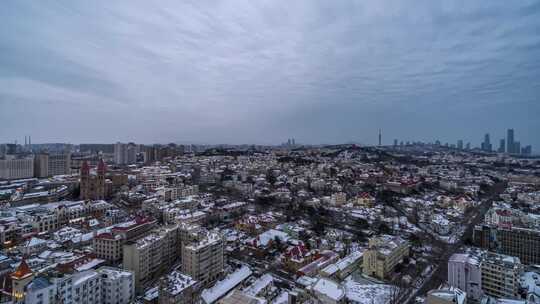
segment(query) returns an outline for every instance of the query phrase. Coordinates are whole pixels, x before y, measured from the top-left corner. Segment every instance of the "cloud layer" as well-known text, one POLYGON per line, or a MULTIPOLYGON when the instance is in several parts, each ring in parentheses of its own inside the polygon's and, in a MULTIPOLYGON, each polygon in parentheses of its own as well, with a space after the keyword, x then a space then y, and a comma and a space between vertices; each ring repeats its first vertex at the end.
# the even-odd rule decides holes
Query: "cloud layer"
POLYGON ((521 142, 540 146, 537 132, 540 128, 540 7, 539 1, 416 1, 412 3, 401 1, 252 1, 244 0, 210 1, 65 1, 46 2, 7 0, 0 11, 0 141, 6 141, 32 134, 34 141, 106 142, 131 140, 145 143, 179 141, 226 143, 277 143, 291 136, 308 143, 356 141, 374 144, 378 128, 382 128, 387 144, 394 139, 455 141, 460 138, 478 144, 486 131, 490 132, 494 141, 504 136, 506 127, 514 127, 521 142))

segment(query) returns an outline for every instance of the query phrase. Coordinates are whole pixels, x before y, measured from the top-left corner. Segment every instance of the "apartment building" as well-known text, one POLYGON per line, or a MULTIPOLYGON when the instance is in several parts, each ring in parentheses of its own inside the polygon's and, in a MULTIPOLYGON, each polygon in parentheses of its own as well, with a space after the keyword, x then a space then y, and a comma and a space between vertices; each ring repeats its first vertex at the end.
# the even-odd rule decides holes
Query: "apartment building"
POLYGON ((216 232, 200 231, 196 239, 187 244, 182 247, 182 271, 201 283, 206 286, 220 278, 222 274, 224 265, 224 246, 222 236, 216 232))
POLYGON ((532 265, 540 264, 540 231, 532 229, 513 227, 504 228, 487 225, 475 226, 473 233, 473 241, 476 246, 493 251, 512 256, 518 257, 523 264, 532 265))
POLYGON ((160 279, 159 286, 159 295, 158 304, 195 304, 200 302, 200 284, 189 276, 178 271, 174 271, 160 279))
POLYGON ((101 290, 102 298, 101 304, 129 304, 134 300, 135 296, 134 274, 132 272, 112 267, 102 267, 96 270, 101 278, 102 292, 101 290))
POLYGON ((482 277, 480 264, 481 262, 481 256, 473 254, 453 254, 448 261, 448 284, 465 292, 470 299, 479 302, 484 295, 482 288, 482 277))
POLYGON ((498 298, 507 298, 511 299, 515 298, 519 298, 520 278, 523 271, 523 266, 518 258, 494 253, 486 253, 482 258, 481 264, 482 288, 486 295, 498 298))
POLYGON ((35 176, 41 178, 58 175, 65 175, 71 173, 71 153, 59 153, 53 154, 45 153, 35 154, 34 161, 34 170, 35 176))
POLYGON ((0 159, 0 179, 19 179, 30 178, 34 176, 34 160, 32 156, 26 157, 21 157, 13 155, 7 155, 2 159, 0 159))
POLYGON ((123 245, 127 242, 134 240, 146 234, 155 226, 156 222, 155 220, 147 218, 137 218, 135 219, 124 223, 118 224, 108 232, 98 234, 93 240, 93 247, 97 257, 113 263, 118 262, 123 258, 123 245))
POLYGON ((365 275, 372 276, 382 279, 386 278, 398 264, 402 262, 405 257, 409 256, 409 246, 408 242, 396 236, 382 235, 384 236, 373 238, 369 240, 368 251, 367 249, 363 256, 363 272, 365 275))
POLYGON ((123 267, 134 272, 135 276, 135 284, 138 289, 143 287, 154 279, 156 279, 168 269, 180 256, 181 251, 180 232, 180 227, 175 225, 158 228, 148 235, 142 238, 128 242, 123 247, 123 267))
POLYGON ((12 297, 13 302, 18 303, 34 303, 47 304, 51 303, 78 304, 127 304, 132 302, 134 293, 132 281, 134 276, 130 273, 117 268, 103 267, 97 270, 89 270, 72 273, 65 273, 54 270, 44 272, 37 274, 33 273, 24 260, 23 260, 17 270, 11 275, 13 292, 12 297))

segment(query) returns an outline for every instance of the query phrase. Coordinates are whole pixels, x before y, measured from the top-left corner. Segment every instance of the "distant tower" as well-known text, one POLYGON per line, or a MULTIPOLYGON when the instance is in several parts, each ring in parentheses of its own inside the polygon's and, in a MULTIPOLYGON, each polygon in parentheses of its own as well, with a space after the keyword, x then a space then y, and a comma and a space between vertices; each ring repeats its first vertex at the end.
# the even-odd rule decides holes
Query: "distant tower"
POLYGON ((513 129, 509 129, 508 128, 507 133, 506 148, 507 146, 506 152, 510 154, 515 153, 514 147, 515 149, 514 135, 514 131, 513 129))
POLYGON ((486 133, 484 137, 484 141, 481 146, 482 150, 487 152, 491 152, 492 150, 492 146, 490 142, 490 137, 489 133, 486 133))
POLYGON ((382 136, 381 129, 379 129, 378 141, 378 145, 381 146, 382 144, 382 136))
POLYGON ((81 167, 80 182, 80 199, 85 200, 100 200, 105 198, 105 178, 107 167, 103 160, 101 159, 98 164, 96 172, 96 175, 90 175, 90 168, 87 162, 88 161, 84 161, 81 167))
POLYGON ((98 164, 97 170, 96 191, 95 199, 104 199, 105 197, 105 176, 107 168, 105 163, 104 162, 102 158, 98 164))
POLYGON ((81 167, 80 174, 80 198, 84 200, 88 199, 89 197, 90 185, 90 169, 88 164, 87 161, 84 161, 81 167))

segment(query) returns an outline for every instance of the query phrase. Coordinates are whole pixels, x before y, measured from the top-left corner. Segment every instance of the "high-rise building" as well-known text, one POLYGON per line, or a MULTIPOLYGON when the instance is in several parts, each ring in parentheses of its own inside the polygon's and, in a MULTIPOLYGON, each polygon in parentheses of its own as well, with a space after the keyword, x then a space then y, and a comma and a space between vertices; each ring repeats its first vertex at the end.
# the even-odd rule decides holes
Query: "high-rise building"
POLYGON ((507 132, 507 138, 506 142, 507 146, 507 153, 511 154, 515 153, 514 149, 515 145, 514 140, 514 130, 512 129, 508 129, 507 132))
POLYGON ((513 153, 516 154, 520 154, 521 152, 521 145, 519 141, 515 141, 514 144, 513 153))
POLYGON ((381 129, 379 129, 378 140, 378 146, 381 146, 382 144, 382 133, 381 129))
POLYGON ((500 142, 500 144, 498 150, 499 153, 505 153, 505 139, 501 139, 500 142))
POLYGON ((127 164, 128 158, 128 156, 127 145, 123 143, 117 142, 114 146, 114 163, 118 165, 122 165, 127 164))
POLYGON ((482 150, 487 152, 491 152, 492 150, 492 144, 490 142, 490 137, 489 133, 486 133, 484 137, 484 140, 481 146, 482 150))
POLYGON ((482 226, 476 226, 473 231, 473 241, 476 246, 493 251, 512 256, 518 257, 522 263, 529 265, 532 264, 540 264, 540 231, 536 230, 516 227, 504 228, 494 226, 484 225, 482 226))
POLYGON ((220 234, 216 232, 201 231, 198 235, 196 239, 185 245, 182 245, 182 271, 201 283, 206 286, 219 279, 223 272, 224 262, 223 240, 220 234))
POLYGON ((487 253, 482 258, 480 265, 481 269, 482 289, 486 295, 498 298, 505 298, 516 299, 520 297, 519 293, 520 285, 520 279, 523 272, 523 266, 520 261, 519 258, 495 253, 487 253))
POLYGON ((532 146, 530 145, 527 146, 522 148, 521 154, 526 155, 531 155, 532 153, 532 146))
POLYGON ((456 287, 466 292, 467 296, 471 299, 479 302, 483 296, 481 274, 480 257, 472 254, 453 254, 448 261, 448 277, 447 281, 450 286, 456 287))
POLYGON ((398 144, 398 140, 396 139, 394 139, 394 146, 395 148, 398 144))
POLYGON ((466 150, 470 150, 471 149, 471 145, 469 141, 466 145, 466 150))
POLYGON ((135 297, 135 291, 134 276, 132 272, 112 267, 103 266, 95 271, 101 276, 102 292, 102 304, 131 304, 135 297))
POLYGON ((71 153, 67 152, 68 153, 40 153, 35 155, 34 160, 34 166, 35 176, 40 178, 59 175, 65 175, 71 173, 71 153))
POLYGON ((457 149, 462 150, 463 150, 463 140, 458 140, 457 145, 457 149))
POLYGON ((174 263, 176 259, 180 257, 181 249, 180 236, 180 229, 179 225, 173 225, 160 228, 155 230, 150 234, 135 241, 126 243, 123 247, 123 267, 134 272, 135 276, 135 283, 137 288, 144 287, 153 280, 157 279, 174 263))
POLYGON ((34 176, 34 160, 32 156, 28 157, 24 156, 12 155, 5 155, 4 159, 0 159, 0 179, 19 179, 30 178, 34 176))

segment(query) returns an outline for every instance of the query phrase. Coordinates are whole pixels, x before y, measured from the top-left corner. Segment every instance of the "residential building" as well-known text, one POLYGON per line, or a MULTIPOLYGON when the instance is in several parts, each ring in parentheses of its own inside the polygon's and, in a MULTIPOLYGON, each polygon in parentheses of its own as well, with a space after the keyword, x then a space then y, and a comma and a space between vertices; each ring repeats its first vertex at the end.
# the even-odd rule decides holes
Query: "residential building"
POLYGON ((32 156, 23 156, 7 155, 2 159, 0 159, 0 179, 9 179, 7 180, 15 179, 19 179, 30 178, 34 176, 34 160, 32 156))
POLYGON ((523 267, 518 258, 494 253, 488 253, 482 256, 481 265, 482 289, 486 295, 498 298, 519 298, 520 278, 523 272, 523 267))
POLYGON ((487 225, 476 226, 473 231, 473 241, 476 246, 493 251, 512 256, 518 257, 523 264, 530 265, 540 264, 540 231, 532 229, 513 227, 504 228, 487 225))
POLYGON ((386 278, 403 259, 409 256, 409 246, 408 242, 399 237, 395 236, 384 235, 382 236, 373 238, 369 240, 368 251, 367 249, 363 256, 363 272, 365 275, 372 276, 382 279, 386 278))
POLYGON ((41 178, 52 176, 71 174, 71 153, 67 152, 68 153, 40 153, 35 155, 34 160, 34 164, 35 176, 41 178))
POLYGON ((448 284, 465 292, 470 299, 479 302, 484 295, 482 289, 482 280, 480 263, 482 258, 478 255, 472 254, 453 254, 448 261, 448 284))
POLYGON ((200 300, 200 291, 201 293, 200 285, 193 278, 178 271, 174 271, 160 279, 159 286, 159 295, 158 304, 198 304, 200 300))
POLYGON ((135 219, 124 223, 118 224, 109 232, 105 232, 97 235, 93 240, 93 246, 95 253, 98 258, 104 259, 112 263, 119 262, 123 256, 123 245, 127 242, 132 241, 145 235, 155 226, 156 221, 148 218, 137 218, 135 219))
POLYGON ((180 229, 179 225, 173 225, 159 228, 143 238, 128 242, 123 247, 123 267, 134 272, 135 276, 135 284, 138 289, 147 285, 147 284, 161 275, 174 263, 176 259, 180 257, 181 248, 180 237, 180 229))
POLYGON ((101 303, 106 304, 131 304, 135 297, 135 291, 134 276, 132 272, 112 267, 102 267, 96 270, 101 277, 102 290, 101 288, 102 299, 101 303))
POLYGON ((196 239, 187 244, 182 246, 182 271, 201 283, 206 286, 215 281, 221 277, 224 265, 224 247, 222 237, 218 232, 201 231, 196 239))

